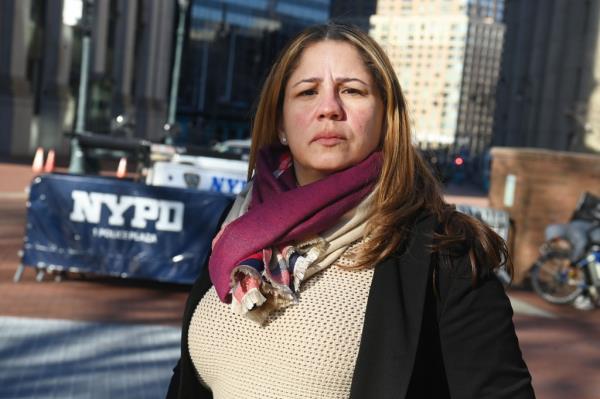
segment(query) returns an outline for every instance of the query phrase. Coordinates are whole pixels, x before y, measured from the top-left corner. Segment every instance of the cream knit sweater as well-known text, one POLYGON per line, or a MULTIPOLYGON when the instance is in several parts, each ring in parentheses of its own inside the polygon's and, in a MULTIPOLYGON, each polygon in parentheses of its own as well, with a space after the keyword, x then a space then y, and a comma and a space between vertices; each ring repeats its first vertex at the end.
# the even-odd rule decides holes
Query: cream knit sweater
POLYGON ((269 399, 348 398, 362 331, 368 295, 374 270, 350 271, 341 269, 338 265, 352 263, 349 255, 357 248, 355 243, 336 263, 306 281, 302 287, 298 304, 272 314, 265 325, 261 326, 248 319, 232 313, 228 305, 220 302, 214 288, 210 289, 199 303, 191 320, 188 337, 189 351, 201 382, 212 390, 215 399, 269 399))

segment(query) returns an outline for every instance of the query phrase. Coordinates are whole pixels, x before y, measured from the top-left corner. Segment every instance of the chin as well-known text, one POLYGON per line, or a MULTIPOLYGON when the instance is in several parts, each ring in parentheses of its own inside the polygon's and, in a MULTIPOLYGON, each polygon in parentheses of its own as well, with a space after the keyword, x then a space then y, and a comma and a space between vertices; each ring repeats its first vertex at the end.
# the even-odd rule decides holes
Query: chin
POLYGON ((337 162, 335 163, 330 163, 318 165, 316 165, 314 169, 322 173, 327 175, 344 170, 352 166, 352 164, 348 162, 337 162))

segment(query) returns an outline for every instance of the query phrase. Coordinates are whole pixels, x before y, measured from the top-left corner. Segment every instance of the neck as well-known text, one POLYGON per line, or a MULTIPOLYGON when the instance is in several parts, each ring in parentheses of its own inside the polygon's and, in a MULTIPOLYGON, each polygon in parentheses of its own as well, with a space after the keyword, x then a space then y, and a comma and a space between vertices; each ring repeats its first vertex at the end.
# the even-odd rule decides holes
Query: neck
POLYGON ((300 166, 294 160, 294 171, 296 179, 298 186, 303 186, 320 180, 328 175, 327 173, 313 170, 314 171, 310 171, 306 170, 300 166))

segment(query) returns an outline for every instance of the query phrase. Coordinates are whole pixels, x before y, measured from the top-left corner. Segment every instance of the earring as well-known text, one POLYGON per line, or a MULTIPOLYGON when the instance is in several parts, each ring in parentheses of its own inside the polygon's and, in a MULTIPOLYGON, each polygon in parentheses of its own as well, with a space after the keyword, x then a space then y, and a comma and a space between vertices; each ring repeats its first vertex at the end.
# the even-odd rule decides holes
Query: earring
POLYGON ((281 136, 280 139, 281 144, 285 146, 287 146, 288 142, 286 137, 285 136, 281 136))

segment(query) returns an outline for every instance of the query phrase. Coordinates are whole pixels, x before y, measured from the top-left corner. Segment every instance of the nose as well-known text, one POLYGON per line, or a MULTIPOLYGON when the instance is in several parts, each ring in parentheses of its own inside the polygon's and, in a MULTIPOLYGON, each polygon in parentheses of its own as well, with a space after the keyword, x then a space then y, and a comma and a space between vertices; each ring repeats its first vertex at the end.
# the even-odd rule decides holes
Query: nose
POLYGON ((342 120, 344 116, 344 109, 341 102, 340 98, 335 90, 324 90, 322 94, 321 100, 317 111, 319 119, 323 119, 342 120))

